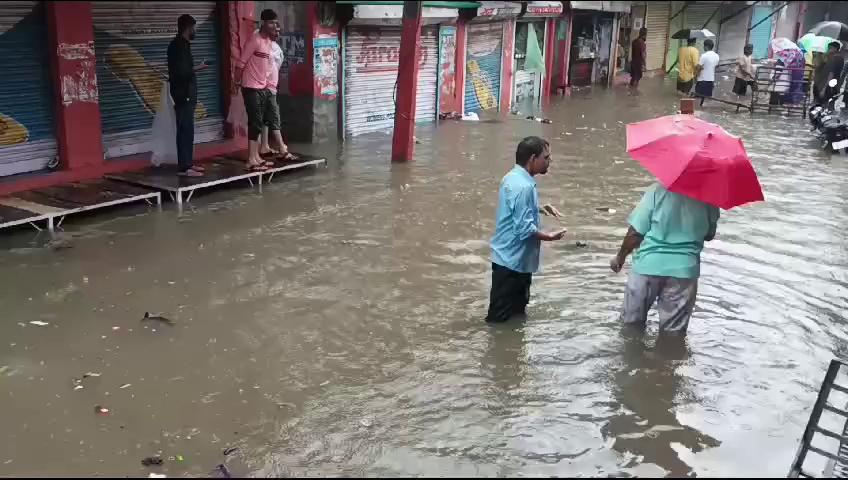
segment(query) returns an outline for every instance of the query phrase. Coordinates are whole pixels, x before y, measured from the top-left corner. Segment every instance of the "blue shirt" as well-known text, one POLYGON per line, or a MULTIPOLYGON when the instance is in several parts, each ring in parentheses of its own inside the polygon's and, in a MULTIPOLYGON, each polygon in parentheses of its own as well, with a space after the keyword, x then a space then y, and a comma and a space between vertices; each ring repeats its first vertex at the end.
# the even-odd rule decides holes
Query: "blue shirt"
POLYGON ((535 273, 539 267, 539 257, 541 242, 534 235, 539 229, 540 221, 538 196, 536 182, 523 167, 517 165, 504 176, 500 184, 498 205, 496 215, 496 227, 494 236, 491 241, 492 255, 492 262, 520 273, 535 273))
POLYGON ((720 212, 718 208, 679 194, 669 191, 659 184, 655 184, 646 191, 641 201, 629 218, 630 225, 644 237, 634 256, 632 270, 639 274, 645 275, 692 279, 698 278, 700 273, 700 254, 703 248, 705 239, 715 235, 720 212))

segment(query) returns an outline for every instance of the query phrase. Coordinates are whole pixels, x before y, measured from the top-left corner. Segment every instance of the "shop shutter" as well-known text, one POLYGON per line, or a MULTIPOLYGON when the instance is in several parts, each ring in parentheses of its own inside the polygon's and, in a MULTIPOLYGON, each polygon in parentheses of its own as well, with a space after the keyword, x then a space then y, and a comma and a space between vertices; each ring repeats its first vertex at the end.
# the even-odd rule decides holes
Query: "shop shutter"
POLYGON ((197 20, 196 37, 191 43, 192 53, 196 64, 205 59, 211 62, 210 68, 197 73, 198 105, 195 114, 195 144, 223 139, 223 109, 221 79, 221 47, 216 2, 139 2, 113 2, 97 1, 92 4, 103 139, 106 157, 111 158, 149 151, 150 131, 156 111, 159 107, 162 84, 167 75, 167 48, 177 31, 177 18, 183 14, 190 14, 197 20))
POLYGON ((45 7, 43 2, 0 2, 0 177, 44 169, 57 153, 54 125, 54 98, 49 67, 45 7))
POLYGON ((670 12, 670 5, 666 2, 647 2, 646 27, 648 30, 648 35, 646 43, 647 56, 646 63, 646 70, 655 70, 662 69, 667 47, 667 40, 670 34, 675 32, 668 32, 670 12))
MULTIPOLYGON (((683 28, 696 29, 706 28, 716 35, 719 35, 719 25, 721 17, 721 12, 713 14, 720 6, 722 2, 695 2, 687 7, 684 11, 683 15, 684 19, 684 24, 683 28)), ((670 32, 672 35, 674 32, 670 32)))
POLYGON ((758 25, 750 31, 750 43, 752 43, 754 48, 753 54, 753 58, 759 59, 768 57, 769 45, 772 35, 772 26, 774 15, 769 19, 759 23, 773 12, 771 6, 760 6, 758 5, 753 7, 753 11, 751 19, 751 26, 758 25))
MULTIPOLYGON (((720 26, 720 38, 718 44, 718 52, 721 58, 722 64, 742 56, 747 35, 747 30, 751 13, 749 9, 732 18, 720 26)), ((733 2, 724 6, 720 14, 722 18, 727 18, 747 6, 743 3, 733 2)))
MULTIPOLYGON (((401 29, 393 27, 378 27, 352 26, 347 28, 345 44, 344 85, 345 136, 354 136, 365 133, 392 129, 394 125, 395 99, 399 60, 401 29)), ((416 123, 433 122, 436 116, 438 58, 437 27, 422 27, 420 39, 421 45, 416 101, 416 123)))
POLYGON ((472 24, 468 27, 466 59, 465 112, 493 109, 497 109, 499 105, 500 93, 502 53, 503 43, 503 22, 472 24))

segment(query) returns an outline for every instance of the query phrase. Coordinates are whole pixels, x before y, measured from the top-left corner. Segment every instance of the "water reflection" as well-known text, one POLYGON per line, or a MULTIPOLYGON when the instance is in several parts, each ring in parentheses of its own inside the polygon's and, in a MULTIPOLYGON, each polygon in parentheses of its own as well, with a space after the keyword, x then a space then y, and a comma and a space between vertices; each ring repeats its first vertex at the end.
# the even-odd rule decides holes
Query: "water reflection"
POLYGON ((605 437, 613 439, 613 449, 624 454, 632 454, 640 456, 643 462, 656 464, 667 470, 668 474, 675 477, 692 475, 693 469, 679 458, 677 449, 683 447, 694 453, 720 445, 719 441, 689 426, 683 425, 678 421, 676 410, 694 400, 694 393, 684 378, 676 370, 690 360, 690 351, 685 339, 675 336, 659 336, 653 348, 647 347, 644 336, 630 330, 623 332, 622 366, 613 375, 613 395, 621 405, 621 412, 614 416, 603 429, 605 437))

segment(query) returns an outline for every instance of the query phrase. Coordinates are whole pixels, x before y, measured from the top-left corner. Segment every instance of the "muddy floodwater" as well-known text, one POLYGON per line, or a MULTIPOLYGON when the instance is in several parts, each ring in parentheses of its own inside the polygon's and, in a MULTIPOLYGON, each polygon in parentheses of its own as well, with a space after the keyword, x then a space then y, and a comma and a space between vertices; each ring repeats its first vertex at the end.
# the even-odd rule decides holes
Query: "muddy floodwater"
POLYGON ((584 91, 551 101, 548 125, 509 116, 502 122, 444 122, 438 129, 419 127, 415 162, 390 166, 388 135, 357 138, 341 147, 305 146, 299 150, 328 155, 329 167, 278 178, 261 194, 240 187, 200 193, 181 216, 169 205, 161 213, 137 207, 68 220, 61 248, 44 247, 44 238, 24 229, 0 236, 0 475, 200 476, 225 462, 234 476, 475 476, 786 475, 829 359, 845 352, 848 267, 844 227, 848 222, 848 158, 820 153, 801 119, 735 113, 714 104, 698 114, 742 137, 759 174, 768 202, 723 212, 717 237, 704 252, 698 305, 685 346, 656 345, 656 320, 643 339, 623 338, 617 320, 626 274, 613 275, 607 265, 626 229, 626 217, 652 179, 624 153, 624 124, 677 111, 672 84, 646 80, 638 97, 623 89, 584 91), (492 328, 484 323, 490 277, 489 251, 499 179, 514 163, 515 143, 533 133, 552 141, 552 171, 539 179, 540 197, 565 213, 561 222, 544 219, 547 228, 569 227, 566 241, 545 245, 527 320, 492 328), (140 320, 146 311, 167 316, 175 325, 140 320), (141 459, 161 454, 163 466, 144 467, 141 459))

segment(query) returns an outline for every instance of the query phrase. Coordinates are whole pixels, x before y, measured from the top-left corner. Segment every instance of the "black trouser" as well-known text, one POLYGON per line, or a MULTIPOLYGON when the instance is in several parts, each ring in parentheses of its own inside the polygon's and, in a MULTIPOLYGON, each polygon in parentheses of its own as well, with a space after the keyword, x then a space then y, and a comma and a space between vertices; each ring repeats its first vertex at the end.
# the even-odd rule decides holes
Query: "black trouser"
POLYGON ((532 279, 532 273, 520 273, 492 262, 492 283, 489 308, 486 322, 505 322, 515 315, 523 314, 530 298, 530 290, 532 279))
POLYGON ((178 163, 178 172, 184 172, 192 167, 193 163, 194 123, 194 119, 195 103, 183 103, 175 105, 176 121, 176 136, 178 163))

